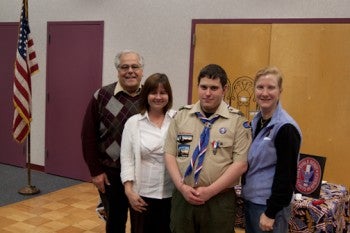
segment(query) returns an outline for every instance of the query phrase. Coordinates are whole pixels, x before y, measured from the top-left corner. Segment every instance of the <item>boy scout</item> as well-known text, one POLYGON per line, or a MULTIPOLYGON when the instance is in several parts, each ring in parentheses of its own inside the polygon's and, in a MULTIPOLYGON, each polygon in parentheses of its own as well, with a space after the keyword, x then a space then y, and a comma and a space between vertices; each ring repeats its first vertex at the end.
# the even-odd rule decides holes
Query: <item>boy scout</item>
POLYGON ((209 64, 202 69, 198 77, 198 89, 199 101, 193 105, 189 105, 182 108, 175 117, 169 128, 165 144, 166 160, 166 166, 176 187, 173 195, 171 215, 171 232, 192 233, 230 233, 234 232, 235 202, 235 192, 233 187, 238 183, 240 176, 247 170, 247 154, 251 141, 251 133, 249 125, 239 111, 228 106, 223 100, 227 87, 227 75, 223 68, 215 64, 209 64))

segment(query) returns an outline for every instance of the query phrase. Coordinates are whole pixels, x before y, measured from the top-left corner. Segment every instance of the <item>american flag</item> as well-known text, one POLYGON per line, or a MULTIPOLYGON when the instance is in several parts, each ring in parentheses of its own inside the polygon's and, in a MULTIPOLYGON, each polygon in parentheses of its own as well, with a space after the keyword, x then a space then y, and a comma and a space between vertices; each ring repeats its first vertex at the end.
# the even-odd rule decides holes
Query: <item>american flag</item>
POLYGON ((28 4, 27 0, 23 0, 20 22, 18 40, 18 47, 17 47, 15 64, 14 73, 14 84, 13 88, 14 92, 13 100, 14 104, 13 135, 14 139, 20 143, 24 141, 28 135, 30 131, 31 113, 31 78, 39 69, 33 44, 33 39, 31 38, 29 25, 28 18, 28 4))

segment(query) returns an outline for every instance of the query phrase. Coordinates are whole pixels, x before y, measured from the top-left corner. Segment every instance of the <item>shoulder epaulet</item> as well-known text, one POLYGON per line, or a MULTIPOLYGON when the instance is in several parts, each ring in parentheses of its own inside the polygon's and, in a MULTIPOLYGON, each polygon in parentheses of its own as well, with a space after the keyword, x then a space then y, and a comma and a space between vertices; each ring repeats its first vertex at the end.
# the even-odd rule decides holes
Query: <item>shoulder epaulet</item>
POLYGON ((229 112, 237 114, 241 116, 245 116, 244 115, 241 111, 237 109, 232 107, 233 106, 228 106, 228 108, 229 112))
POLYGON ((169 109, 171 110, 168 110, 168 113, 171 118, 174 118, 177 113, 177 111, 173 109, 169 109))
POLYGON ((179 111, 186 109, 192 109, 193 105, 185 105, 181 107, 180 106, 179 111))

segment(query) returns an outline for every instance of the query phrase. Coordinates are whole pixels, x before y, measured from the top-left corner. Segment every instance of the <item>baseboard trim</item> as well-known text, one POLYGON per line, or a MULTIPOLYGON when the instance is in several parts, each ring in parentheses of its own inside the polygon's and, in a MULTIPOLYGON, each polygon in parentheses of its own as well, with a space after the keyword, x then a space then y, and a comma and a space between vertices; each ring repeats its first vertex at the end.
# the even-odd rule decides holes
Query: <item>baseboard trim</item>
POLYGON ((43 172, 45 172, 45 167, 41 165, 33 164, 27 164, 26 168, 28 168, 28 165, 30 165, 30 169, 33 170, 43 172))

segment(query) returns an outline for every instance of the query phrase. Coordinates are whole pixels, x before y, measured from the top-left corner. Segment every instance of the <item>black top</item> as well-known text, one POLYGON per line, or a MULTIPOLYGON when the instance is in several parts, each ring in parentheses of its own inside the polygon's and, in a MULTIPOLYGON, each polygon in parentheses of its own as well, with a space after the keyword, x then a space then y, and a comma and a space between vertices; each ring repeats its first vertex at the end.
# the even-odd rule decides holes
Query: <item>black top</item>
MULTIPOLYGON (((297 167, 299 151, 300 147, 301 139, 300 135, 297 129, 291 124, 284 124, 279 130, 276 136, 275 141, 275 145, 277 157, 276 168, 270 197, 267 201, 267 208, 265 212, 265 215, 270 218, 274 219, 277 213, 284 207, 289 206, 295 187, 297 175, 297 167)), ((258 129, 256 135, 260 131, 260 127, 258 124, 258 129)))

